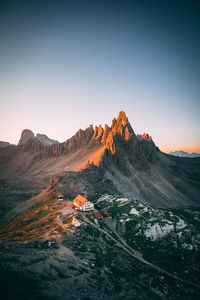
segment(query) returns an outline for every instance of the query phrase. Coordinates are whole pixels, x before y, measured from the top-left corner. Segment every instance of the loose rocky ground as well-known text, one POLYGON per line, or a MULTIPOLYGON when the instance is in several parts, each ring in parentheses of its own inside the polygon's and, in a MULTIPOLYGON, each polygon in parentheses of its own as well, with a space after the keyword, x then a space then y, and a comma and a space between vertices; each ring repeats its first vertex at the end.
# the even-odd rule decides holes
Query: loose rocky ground
POLYGON ((62 241, 64 235, 67 233, 69 234, 73 232, 73 228, 71 224, 72 216, 75 212, 72 207, 72 201, 60 201, 54 198, 50 200, 48 200, 41 205, 38 205, 33 209, 29 212, 19 216, 15 218, 9 222, 0 226, 0 241, 18 241, 23 243, 27 243, 32 241, 45 240, 60 242, 62 241))
POLYGON ((69 202, 62 203, 52 199, 20 217, 18 217, 1 230, 1 238, 5 241, 0 242, 0 264, 3 284, 1 290, 4 295, 4 299, 63 299, 198 299, 200 290, 199 286, 200 272, 199 260, 200 240, 199 232, 200 222, 200 214, 198 210, 186 209, 173 209, 169 210, 155 209, 137 202, 130 198, 123 198, 117 195, 104 195, 96 200, 95 207, 99 210, 108 210, 112 215, 112 219, 97 220, 93 214, 78 213, 77 218, 85 224, 69 233, 68 231, 59 232, 58 227, 62 227, 57 219, 57 215, 72 213, 72 209, 69 202), (20 235, 17 226, 22 226, 25 231, 25 236, 20 235), (58 234, 63 235, 61 240, 54 238, 58 234), (12 289, 8 288, 12 280, 12 289), (151 267, 151 263, 158 268, 151 267), (150 262, 149 266, 145 261, 150 262))

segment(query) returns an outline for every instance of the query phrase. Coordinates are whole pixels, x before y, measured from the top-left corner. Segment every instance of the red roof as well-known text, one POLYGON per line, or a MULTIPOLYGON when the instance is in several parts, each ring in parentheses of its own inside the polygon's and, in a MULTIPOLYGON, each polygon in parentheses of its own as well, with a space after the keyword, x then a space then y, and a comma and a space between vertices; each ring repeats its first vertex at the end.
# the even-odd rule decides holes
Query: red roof
POLYGON ((98 218, 103 218, 103 215, 101 213, 97 212, 96 214, 95 212, 95 216, 98 218))
POLYGON ((79 194, 73 201, 74 204, 80 206, 84 204, 87 200, 87 199, 79 194))
POLYGON ((102 211, 104 212, 100 212, 106 217, 110 217, 112 215, 108 212, 106 211, 102 211))

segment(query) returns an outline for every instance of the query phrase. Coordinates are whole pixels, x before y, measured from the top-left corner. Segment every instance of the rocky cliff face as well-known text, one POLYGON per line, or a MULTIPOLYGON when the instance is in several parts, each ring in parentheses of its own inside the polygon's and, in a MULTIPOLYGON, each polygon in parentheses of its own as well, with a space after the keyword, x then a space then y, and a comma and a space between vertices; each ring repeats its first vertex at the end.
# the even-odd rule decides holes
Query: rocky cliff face
POLYGON ((21 145, 26 143, 31 140, 36 140, 40 142, 43 146, 51 146, 51 145, 59 143, 58 141, 51 139, 47 136, 44 134, 39 134, 39 133, 35 136, 33 132, 32 131, 28 129, 24 129, 21 134, 21 136, 18 145, 21 145))
POLYGON ((51 139, 47 136, 44 134, 38 134, 36 135, 36 139, 37 139, 45 146, 50 146, 54 144, 58 144, 59 142, 55 140, 51 139))
POLYGON ((113 136, 117 136, 127 141, 128 140, 132 137, 136 135, 135 134, 127 118, 125 113, 122 111, 121 111, 118 116, 117 121, 115 117, 112 122, 112 132, 113 136))
POLYGON ((119 114, 117 119, 115 118, 113 119, 111 128, 105 127, 106 139, 103 135, 101 142, 105 144, 105 152, 102 158, 101 165, 106 168, 106 167, 115 165, 115 167, 119 168, 122 173, 128 174, 128 163, 139 169, 147 169, 157 158, 157 154, 160 152, 153 142, 151 137, 147 133, 140 136, 136 136, 124 112, 122 110, 119 114))
POLYGON ((35 138, 34 134, 31 130, 27 129, 24 129, 21 134, 21 137, 19 141, 18 145, 25 144, 28 140, 33 139, 35 138))
MULTIPOLYGON (((37 135, 36 138, 45 146, 49 146, 45 148, 35 156, 35 161, 51 158, 53 157, 68 156, 73 154, 84 148, 88 150, 88 153, 95 151, 99 148, 102 148, 102 155, 99 156, 98 162, 95 155, 95 159, 90 159, 90 163, 94 164, 99 165, 105 151, 106 158, 110 154, 111 156, 120 157, 122 154, 122 149, 129 154, 133 149, 137 153, 137 151, 142 152, 142 148, 149 148, 150 151, 150 146, 147 146, 143 147, 145 143, 143 140, 152 141, 152 138, 147 135, 140 138, 136 136, 124 112, 121 111, 118 116, 118 119, 114 118, 112 122, 112 126, 110 128, 106 123, 104 128, 100 125, 93 128, 93 124, 84 130, 80 129, 75 135, 63 143, 54 143, 50 145, 49 140, 46 139, 46 136, 41 135, 37 135)), ((152 142, 151 147, 152 148, 156 145, 152 142)), ((142 153, 137 154, 139 155, 142 153)))

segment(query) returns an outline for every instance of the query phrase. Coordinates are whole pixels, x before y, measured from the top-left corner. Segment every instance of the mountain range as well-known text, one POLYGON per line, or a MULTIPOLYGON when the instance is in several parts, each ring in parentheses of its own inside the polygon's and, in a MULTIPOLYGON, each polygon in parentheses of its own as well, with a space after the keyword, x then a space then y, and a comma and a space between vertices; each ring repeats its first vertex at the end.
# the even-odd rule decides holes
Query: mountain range
POLYGON ((79 193, 85 194, 90 200, 103 194, 118 194, 132 198, 144 204, 162 208, 171 207, 200 206, 200 158, 190 160, 166 154, 160 151, 148 134, 136 135, 125 113, 121 111, 116 119, 115 117, 110 128, 106 123, 104 127, 91 125, 84 130, 80 129, 74 136, 62 143, 50 139, 45 135, 37 134, 36 137, 30 129, 23 130, 18 144, 0 148, 0 169, 1 205, 6 206, 10 204, 9 208, 16 206, 15 201, 10 190, 17 190, 19 198, 18 204, 45 189, 49 182, 53 179, 57 180, 59 191, 65 196, 73 198, 79 193), (19 193, 23 189, 23 196, 19 193))
POLYGON ((173 152, 168 153, 171 155, 177 156, 180 157, 186 157, 191 158, 200 157, 200 153, 189 153, 182 150, 177 150, 173 152))

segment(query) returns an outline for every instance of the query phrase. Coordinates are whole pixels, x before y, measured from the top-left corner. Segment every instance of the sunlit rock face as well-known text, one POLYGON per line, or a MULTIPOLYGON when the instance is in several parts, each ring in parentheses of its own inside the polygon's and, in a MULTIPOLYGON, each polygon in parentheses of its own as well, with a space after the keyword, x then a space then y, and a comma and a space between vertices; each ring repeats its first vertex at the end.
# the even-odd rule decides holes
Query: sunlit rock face
POLYGON ((102 144, 107 145, 109 149, 114 136, 120 137, 123 140, 128 140, 132 137, 130 136, 135 136, 135 134, 126 116, 125 112, 121 111, 119 114, 117 119, 115 118, 113 119, 111 129, 106 123, 104 128, 100 125, 97 127, 96 125, 95 127, 92 139, 96 141, 101 141, 102 144))
POLYGON ((112 131, 110 131, 107 137, 106 142, 106 149, 110 150, 111 154, 114 155, 116 151, 116 145, 115 147, 114 137, 112 131))
POLYGON ((101 141, 103 144, 107 144, 106 143, 108 136, 108 135, 111 130, 111 129, 106 123, 104 129, 104 130, 101 141))
POLYGON ((134 136, 135 134, 129 122, 128 123, 128 118, 126 116, 125 112, 121 111, 120 112, 117 119, 115 118, 113 119, 112 124, 112 131, 113 135, 117 135, 120 136, 126 140, 129 140, 131 136, 134 136))
POLYGON ((29 139, 33 139, 35 137, 33 132, 32 131, 28 129, 24 129, 21 134, 21 137, 18 144, 19 145, 26 143, 29 139))
POLYGON ((101 165, 105 168, 110 168, 114 167, 119 169, 123 174, 130 175, 130 165, 138 169, 144 170, 148 169, 153 162, 156 161, 159 150, 153 142, 151 137, 147 134, 140 135, 136 136, 129 122, 125 112, 121 111, 118 116, 118 117, 113 119, 111 128, 105 126, 104 133, 101 141, 105 146, 105 150, 101 158, 101 165))
POLYGON ((108 129, 105 127, 108 133, 107 134, 107 138, 102 141, 106 144, 106 148, 111 151, 112 155, 116 153, 116 144, 118 140, 122 141, 126 141, 130 140, 130 138, 135 136, 135 134, 129 122, 128 123, 128 119, 126 116, 125 112, 121 111, 119 114, 117 119, 115 118, 113 119, 111 128, 108 132, 108 129))
POLYGON ((29 166, 34 166, 37 161, 40 169, 42 164, 38 163, 50 159, 60 158, 60 162, 56 161, 52 164, 56 170, 62 170, 62 168, 74 171, 82 170, 92 164, 98 166, 103 163, 104 167, 106 167, 111 164, 117 165, 121 164, 121 169, 125 170, 126 161, 128 157, 129 162, 138 165, 138 161, 142 158, 143 162, 139 164, 144 166, 146 152, 151 154, 155 147, 154 143, 151 144, 152 149, 149 149, 150 146, 143 144, 143 141, 150 141, 151 137, 147 134, 140 137, 136 136, 124 111, 120 111, 118 117, 113 119, 111 127, 109 127, 106 123, 104 127, 102 125, 96 126, 91 125, 87 128, 85 130, 79 129, 75 135, 63 143, 59 143, 43 134, 37 134, 35 138, 33 131, 27 129, 23 130, 19 144, 22 147, 20 151, 24 151, 34 153, 34 157, 32 159, 31 157, 32 163, 29 162, 29 166), (57 163, 59 163, 59 168, 57 167, 57 163))
MULTIPOLYGON (((18 146, 13 148, 10 154, 10 159, 14 159, 15 154, 19 155, 20 160, 15 160, 16 170, 21 168, 21 157, 24 152, 29 153, 31 157, 27 156, 27 166, 26 170, 28 173, 30 168, 36 168, 36 163, 38 163, 37 170, 42 169, 45 173, 46 167, 49 171, 48 163, 52 165, 52 170, 61 171, 64 169, 75 171, 81 170, 92 164, 98 166, 105 160, 104 168, 111 164, 117 165, 121 164, 121 169, 125 169, 127 158, 130 163, 138 166, 138 161, 143 161, 140 165, 145 164, 147 154, 148 158, 154 151, 155 146, 153 142, 146 146, 146 141, 152 141, 148 134, 144 134, 140 137, 136 136, 124 111, 120 111, 118 117, 113 119, 111 127, 109 127, 106 123, 104 127, 100 125, 93 128, 93 124, 84 130, 79 129, 76 134, 62 144, 56 141, 51 139, 44 134, 37 134, 36 137, 31 130, 27 129, 23 130, 18 146), (52 159, 56 161, 49 162, 49 159, 52 159), (59 163, 56 159, 59 158, 59 163)), ((3 161, 5 161, 5 157, 3 157, 3 161)), ((24 170, 24 163, 22 167, 24 170)))
POLYGON ((135 136, 135 134, 131 126, 125 113, 125 112, 121 111, 119 114, 117 119, 115 118, 113 119, 111 129, 106 123, 104 129, 100 124, 98 127, 96 125, 94 131, 92 138, 93 141, 99 142, 104 145, 105 145, 105 149, 107 149, 111 151, 112 155, 116 152, 116 146, 115 144, 116 140, 120 139, 122 141, 127 141, 131 139, 131 138, 135 136))
MULTIPOLYGON (((88 150, 96 147, 102 147, 101 155, 98 156, 100 160, 106 149, 113 155, 117 152, 121 153, 120 147, 128 149, 132 147, 140 141, 134 132, 129 122, 125 112, 121 111, 118 116, 118 117, 113 119, 111 127, 109 127, 106 123, 103 129, 102 125, 95 126, 94 130, 92 125, 84 130, 80 129, 72 138, 66 141, 63 145, 61 143, 59 147, 63 148, 63 152, 66 154, 74 153, 75 152, 82 147, 87 146, 88 150)), ((48 150, 53 150, 59 150, 54 146, 48 150)), ((147 137, 150 141, 151 138, 147 133, 147 137)), ((97 162, 95 158, 95 164, 97 163, 99 166, 99 161, 97 162)))
POLYGON ((143 133, 142 135, 138 135, 138 137, 144 140, 148 141, 152 141, 152 137, 151 136, 150 137, 148 133, 143 133))

